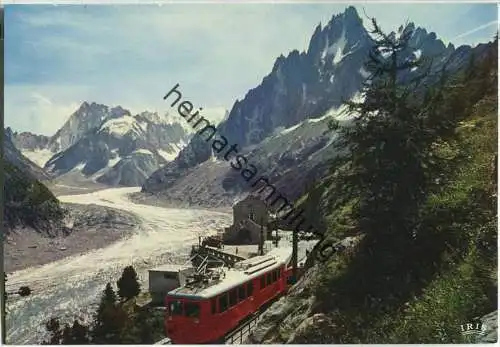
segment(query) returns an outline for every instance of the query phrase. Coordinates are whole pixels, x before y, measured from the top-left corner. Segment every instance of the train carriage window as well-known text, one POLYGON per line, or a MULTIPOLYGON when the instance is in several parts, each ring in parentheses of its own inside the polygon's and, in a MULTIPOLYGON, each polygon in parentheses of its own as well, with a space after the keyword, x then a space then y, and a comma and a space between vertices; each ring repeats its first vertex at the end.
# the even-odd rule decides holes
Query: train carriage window
POLYGON ((271 273, 268 273, 267 276, 266 285, 270 285, 271 283, 272 277, 271 273))
POLYGON ((220 296, 219 297, 219 313, 225 312, 227 310, 228 306, 228 297, 227 293, 225 293, 220 296))
POLYGON ((173 300, 175 301, 170 301, 169 305, 169 309, 170 315, 183 315, 183 302, 179 300, 173 300))
POLYGON ((252 296, 253 292, 253 282, 249 282, 248 285, 247 290, 248 294, 248 298, 250 296, 252 296))
POLYGON ((235 305, 236 305, 237 301, 237 289, 235 288, 229 292, 229 306, 231 307, 235 305))
POLYGON ((272 272, 272 281, 273 283, 277 281, 277 274, 276 270, 272 272))
POLYGON ((260 282, 260 288, 262 289, 266 286, 265 279, 265 275, 263 275, 262 277, 261 275, 260 282))
POLYGON ((212 314, 216 314, 217 311, 215 310, 217 309, 216 305, 217 301, 216 303, 216 298, 212 298, 211 301, 211 312, 212 314))
POLYGON ((199 317, 200 309, 199 303, 187 302, 185 304, 185 315, 188 317, 199 317))
POLYGON ((238 297, 239 301, 242 301, 246 299, 246 289, 244 285, 238 288, 238 297))

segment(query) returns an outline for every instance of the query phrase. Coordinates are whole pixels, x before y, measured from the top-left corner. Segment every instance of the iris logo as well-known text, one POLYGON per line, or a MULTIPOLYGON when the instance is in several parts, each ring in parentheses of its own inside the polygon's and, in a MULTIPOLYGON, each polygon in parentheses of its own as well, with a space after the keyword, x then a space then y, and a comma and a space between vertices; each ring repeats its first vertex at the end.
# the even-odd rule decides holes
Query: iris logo
POLYGON ((483 335, 486 333, 487 327, 484 323, 480 322, 476 322, 472 323, 468 323, 460 325, 462 335, 473 335, 478 334, 483 335))

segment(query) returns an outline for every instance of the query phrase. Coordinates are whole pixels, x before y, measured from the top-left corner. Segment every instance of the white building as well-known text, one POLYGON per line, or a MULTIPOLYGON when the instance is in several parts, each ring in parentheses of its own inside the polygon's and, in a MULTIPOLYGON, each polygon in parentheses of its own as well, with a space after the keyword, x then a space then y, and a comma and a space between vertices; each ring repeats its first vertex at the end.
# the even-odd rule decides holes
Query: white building
POLYGON ((173 265, 169 264, 160 266, 154 269, 149 270, 149 291, 153 304, 162 305, 164 304, 164 300, 166 295, 169 291, 184 285, 186 283, 186 279, 190 274, 194 272, 194 267, 183 265, 173 265))

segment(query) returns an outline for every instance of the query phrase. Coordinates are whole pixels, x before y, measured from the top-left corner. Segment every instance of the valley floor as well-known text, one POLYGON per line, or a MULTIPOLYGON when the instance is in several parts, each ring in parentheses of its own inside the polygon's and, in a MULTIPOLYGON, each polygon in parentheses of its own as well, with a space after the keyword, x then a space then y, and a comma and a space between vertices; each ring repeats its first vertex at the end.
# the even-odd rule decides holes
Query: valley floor
POLYGON ((90 319, 103 289, 108 282, 115 283, 125 266, 133 265, 137 272, 143 289, 147 287, 147 274, 149 269, 162 264, 181 264, 187 261, 192 244, 198 242, 198 237, 213 234, 232 223, 232 215, 211 210, 166 208, 135 204, 128 199, 128 195, 140 191, 139 187, 132 188, 115 188, 102 190, 87 194, 59 196, 60 202, 83 204, 122 210, 140 217, 140 222, 135 231, 128 236, 107 246, 81 254, 71 256, 39 266, 26 268, 9 274, 6 289, 13 292, 21 286, 28 285, 32 290, 32 295, 25 298, 12 297, 7 303, 7 340, 9 344, 28 344, 39 343, 46 333, 44 325, 50 317, 61 317, 62 324, 79 317, 84 323, 90 319))
POLYGON ((67 181, 69 182, 62 181, 61 182, 59 178, 53 181, 47 181, 43 182, 51 191, 55 196, 70 195, 74 195, 87 194, 95 192, 101 190, 103 190, 110 187, 97 183, 89 181, 91 180, 83 181, 84 180, 76 181, 67 181))
POLYGON ((70 212, 70 232, 68 236, 62 234, 52 237, 44 233, 28 228, 17 228, 7 235, 4 245, 4 269, 8 273, 53 262, 71 256, 85 253, 97 249, 105 247, 131 234, 139 226, 139 219, 132 214, 110 208, 105 208, 95 205, 63 204, 70 212))
POLYGON ((192 204, 191 205, 184 202, 168 201, 162 198, 157 197, 156 195, 148 194, 139 192, 129 194, 129 199, 136 204, 140 204, 166 208, 180 208, 178 207, 193 209, 200 209, 204 210, 209 209, 215 211, 226 213, 232 213, 232 206, 215 207, 211 207, 203 206, 192 204))

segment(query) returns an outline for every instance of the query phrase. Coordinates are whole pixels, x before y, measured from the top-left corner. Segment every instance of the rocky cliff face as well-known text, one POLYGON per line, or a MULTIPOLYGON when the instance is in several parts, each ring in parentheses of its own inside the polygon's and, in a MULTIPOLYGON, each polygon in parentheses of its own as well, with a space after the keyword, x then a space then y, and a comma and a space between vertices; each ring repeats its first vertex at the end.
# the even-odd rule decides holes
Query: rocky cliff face
POLYGON ((334 16, 325 28, 317 27, 312 37, 307 52, 292 51, 287 57, 281 56, 277 59, 271 72, 257 88, 250 90, 243 101, 235 103, 227 121, 220 125, 220 132, 233 143, 237 143, 242 147, 259 143, 280 127, 288 128, 309 118, 317 117, 325 113, 330 108, 339 106, 343 100, 348 100, 358 91, 364 78, 362 66, 370 48, 370 40, 354 8, 350 8, 342 14, 334 16))
MULTIPOLYGON (((331 21, 323 29, 320 24, 313 33, 307 52, 292 51, 287 57, 282 56, 278 57, 270 73, 265 77, 260 85, 249 91, 243 100, 235 102, 226 120, 219 124, 218 131, 232 143, 237 144, 240 149, 258 144, 275 133, 279 129, 289 128, 307 119, 320 117, 329 109, 337 107, 345 100, 352 98, 359 89, 367 74, 362 68, 371 46, 371 40, 359 16, 353 7, 349 7, 344 13, 332 17, 331 21)), ((176 160, 154 174, 143 187, 143 192, 156 193, 166 190, 174 184, 177 176, 183 176, 183 170, 195 167, 209 158, 211 153, 210 144, 195 136, 186 148, 176 160)))
POLYGON ((120 107, 111 108, 105 105, 93 103, 84 102, 69 118, 59 130, 52 136, 37 135, 30 132, 12 132, 12 141, 16 148, 20 150, 23 154, 38 165, 42 167, 56 154, 68 148, 75 143, 89 131, 99 126, 104 120, 119 117, 130 112, 120 107))
POLYGON ((280 127, 288 128, 307 119, 320 116, 333 107, 338 107, 343 101, 351 98, 359 89, 364 78, 362 67, 371 46, 371 41, 354 7, 349 7, 344 13, 334 16, 323 29, 320 24, 313 33, 307 52, 292 51, 287 57, 281 56, 277 59, 270 74, 265 77, 259 86, 249 91, 242 102, 236 101, 226 122, 221 124, 219 131, 233 143, 237 143, 242 147, 259 143, 280 127))
POLYGON ((190 139, 190 129, 185 125, 179 124, 177 120, 167 114, 163 115, 146 111, 134 116, 127 110, 120 106, 112 107, 100 104, 84 102, 69 118, 61 128, 51 137, 24 132, 20 133, 14 132, 9 128, 6 130, 12 143, 11 149, 21 153, 40 166, 52 176, 57 177, 71 172, 78 175, 67 179, 72 183, 75 178, 79 181, 87 179, 113 185, 140 185, 155 171, 168 162, 173 160, 190 139))
MULTIPOLYGON (((17 158, 9 154, 3 157, 4 173, 4 196, 3 201, 4 217, 3 224, 8 234, 13 228, 24 227, 28 227, 36 230, 40 232, 49 230, 55 227, 61 227, 64 213, 58 201, 50 191, 35 177, 40 175, 29 166, 19 166, 19 162, 17 158)), ((7 150, 7 146, 3 147, 7 150)))
POLYGON ((119 106, 114 108, 100 104, 84 102, 77 111, 74 112, 60 129, 56 133, 51 139, 49 147, 56 152, 63 151, 71 146, 84 136, 87 132, 100 126, 105 119, 111 119, 120 117, 131 113, 119 106))
MULTIPOLYGON (((239 152, 244 154, 259 170, 259 175, 266 175, 277 188, 292 199, 298 196, 313 181, 325 172, 328 160, 337 154, 330 148, 335 135, 325 133, 328 121, 325 116, 342 113, 339 107, 343 101, 354 98, 368 75, 364 65, 373 46, 373 41, 356 10, 349 6, 342 14, 334 15, 326 26, 318 25, 312 35, 307 52, 292 51, 287 57, 279 56, 271 71, 256 88, 249 91, 243 100, 236 101, 226 120, 219 124, 217 132, 227 138, 230 144, 237 144, 239 152)), ((142 189, 145 193, 184 199, 204 205, 228 203, 240 194, 250 191, 248 185, 223 157, 225 151, 213 156, 210 142, 199 136, 195 136, 175 160, 157 171, 147 180, 142 189), (204 182, 203 188, 195 182, 204 182)), ((452 45, 445 46, 435 35, 410 23, 407 27, 398 29, 401 33, 406 30, 414 31, 409 46, 402 56, 403 60, 417 59, 423 56, 432 59, 432 71, 437 73, 446 62, 449 70, 456 70, 467 62, 473 49, 467 46, 456 48, 452 45)), ((402 78, 407 79, 419 73, 419 68, 414 68, 410 73, 402 78)), ((439 74, 430 73, 429 82, 436 79, 439 74)), ((485 48, 480 45, 473 50, 479 54, 485 48)))
POLYGON ((4 131, 3 153, 3 157, 5 161, 6 161, 29 176, 39 180, 46 180, 52 178, 49 174, 35 163, 27 158, 18 150, 14 144, 14 134, 10 128, 6 128, 4 131))

